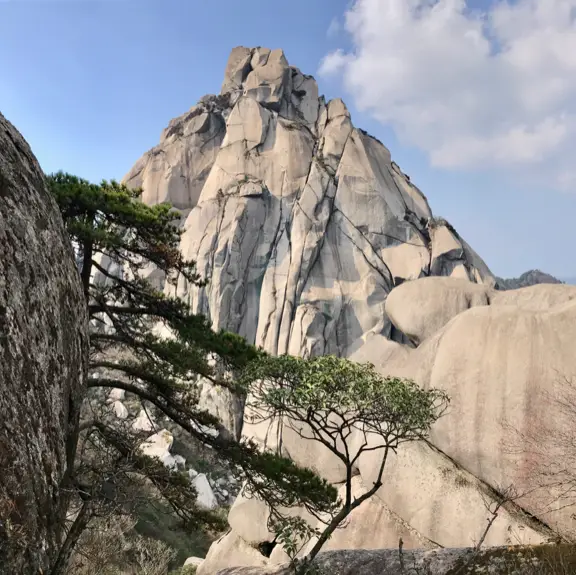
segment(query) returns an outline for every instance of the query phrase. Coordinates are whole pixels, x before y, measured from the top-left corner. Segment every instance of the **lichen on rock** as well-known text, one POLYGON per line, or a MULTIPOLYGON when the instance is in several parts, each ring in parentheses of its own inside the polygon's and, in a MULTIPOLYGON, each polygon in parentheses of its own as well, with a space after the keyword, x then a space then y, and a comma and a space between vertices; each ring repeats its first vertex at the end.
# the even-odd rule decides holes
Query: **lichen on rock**
POLYGON ((2 573, 46 573, 56 554, 63 531, 66 497, 63 485, 73 458, 87 362, 87 313, 71 246, 56 205, 45 186, 43 174, 27 143, 15 128, 0 114, 0 560, 2 573))

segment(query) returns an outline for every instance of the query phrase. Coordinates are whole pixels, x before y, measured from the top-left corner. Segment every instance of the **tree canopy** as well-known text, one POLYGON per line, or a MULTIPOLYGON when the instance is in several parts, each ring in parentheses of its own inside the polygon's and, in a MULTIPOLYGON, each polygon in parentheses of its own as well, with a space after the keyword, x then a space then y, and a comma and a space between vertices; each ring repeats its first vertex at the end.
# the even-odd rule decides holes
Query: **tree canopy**
POLYGON ((327 517, 316 516, 325 527, 309 529, 301 522, 282 515, 279 510, 271 510, 271 521, 305 541, 303 545, 295 545, 288 535, 284 544, 293 552, 301 551, 308 538, 315 534, 317 540, 308 553, 306 561, 311 562, 334 531, 351 512, 376 493, 382 486, 385 467, 391 453, 395 453, 402 443, 426 439, 432 426, 444 412, 449 400, 444 392, 436 389, 423 389, 411 380, 381 376, 371 364, 359 364, 343 358, 325 356, 308 359, 288 356, 267 356, 249 364, 243 375, 243 381, 249 391, 246 408, 246 418, 255 423, 275 419, 291 429, 303 440, 317 442, 339 459, 345 470, 345 496, 327 517), (361 457, 367 454, 377 462, 375 477, 362 495, 355 497, 352 492, 352 480, 361 457))

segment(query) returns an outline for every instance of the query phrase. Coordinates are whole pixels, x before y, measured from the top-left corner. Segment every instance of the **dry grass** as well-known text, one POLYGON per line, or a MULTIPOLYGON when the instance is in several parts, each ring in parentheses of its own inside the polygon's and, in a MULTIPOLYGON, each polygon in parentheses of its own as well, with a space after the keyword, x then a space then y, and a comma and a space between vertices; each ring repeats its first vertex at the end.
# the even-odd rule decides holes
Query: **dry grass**
POLYGON ((105 519, 95 520, 89 528, 82 534, 68 570, 68 575, 167 575, 169 565, 175 554, 171 549, 162 542, 140 536, 134 532, 135 520, 126 516, 114 516, 105 519))

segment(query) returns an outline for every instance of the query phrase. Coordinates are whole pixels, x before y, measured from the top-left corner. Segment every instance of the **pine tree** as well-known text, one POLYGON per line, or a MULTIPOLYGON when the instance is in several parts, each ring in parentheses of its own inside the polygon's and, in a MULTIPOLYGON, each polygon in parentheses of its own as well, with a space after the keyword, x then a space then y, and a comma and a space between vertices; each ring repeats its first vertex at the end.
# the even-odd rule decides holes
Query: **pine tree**
MULTIPOLYGON (((290 460, 270 452, 261 452, 250 439, 237 441, 226 433, 217 418, 199 407, 196 383, 198 376, 241 396, 245 389, 237 384, 234 376, 266 355, 237 335, 224 331, 214 332, 206 318, 191 313, 184 302, 157 289, 144 275, 151 264, 172 285, 181 277, 199 286, 206 280, 197 274, 194 262, 185 260, 180 251, 179 213, 166 204, 149 206, 139 201, 141 190, 132 190, 114 181, 95 184, 62 172, 47 177, 49 188, 57 201, 76 254, 90 322, 90 349, 88 388, 117 388, 133 394, 152 405, 202 444, 210 446, 246 485, 246 490, 268 503, 271 507, 300 505, 317 513, 331 512, 336 502, 336 490, 310 470, 298 467, 290 460)), ((94 516, 109 511, 119 512, 128 498, 126 486, 140 478, 151 483, 186 523, 216 529, 221 527, 221 519, 196 506, 194 489, 185 475, 167 469, 159 462, 143 456, 138 449, 143 437, 102 415, 82 423, 76 466, 69 480, 70 487, 80 502, 76 517, 51 575, 63 575, 78 538, 94 516)))

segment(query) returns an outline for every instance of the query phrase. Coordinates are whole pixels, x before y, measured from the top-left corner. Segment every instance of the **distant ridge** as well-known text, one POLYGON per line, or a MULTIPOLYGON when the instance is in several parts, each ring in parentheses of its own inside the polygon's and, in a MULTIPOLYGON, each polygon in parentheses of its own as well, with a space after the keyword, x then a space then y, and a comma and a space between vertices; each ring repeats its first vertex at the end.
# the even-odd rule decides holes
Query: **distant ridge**
POLYGON ((516 278, 509 278, 507 279, 496 277, 496 288, 500 290, 506 290, 517 289, 543 283, 548 284, 576 283, 576 278, 572 278, 572 281, 563 281, 551 275, 536 269, 525 272, 516 278))

